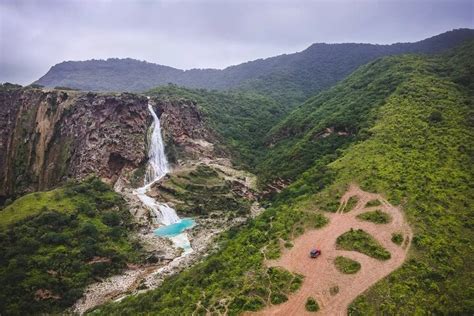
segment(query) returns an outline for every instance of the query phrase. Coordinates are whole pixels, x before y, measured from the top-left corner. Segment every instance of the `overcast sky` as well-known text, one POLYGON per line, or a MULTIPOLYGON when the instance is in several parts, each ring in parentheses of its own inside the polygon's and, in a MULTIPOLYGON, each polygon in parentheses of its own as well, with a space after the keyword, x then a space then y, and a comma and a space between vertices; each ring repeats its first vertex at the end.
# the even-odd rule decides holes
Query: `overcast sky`
POLYGON ((54 64, 67 60, 105 59, 111 57, 129 57, 184 69, 195 68, 221 68, 250 60, 299 51, 316 42, 355 42, 386 43, 416 41, 456 28, 466 27, 474 28, 474 0, 406 0, 378 1, 374 0, 356 1, 331 0, 323 1, 300 1, 296 0, 276 1, 264 0, 240 1, 210 0, 205 1, 97 0, 70 1, 66 0, 0 0, 0 82, 8 81, 27 85, 42 76, 54 64))

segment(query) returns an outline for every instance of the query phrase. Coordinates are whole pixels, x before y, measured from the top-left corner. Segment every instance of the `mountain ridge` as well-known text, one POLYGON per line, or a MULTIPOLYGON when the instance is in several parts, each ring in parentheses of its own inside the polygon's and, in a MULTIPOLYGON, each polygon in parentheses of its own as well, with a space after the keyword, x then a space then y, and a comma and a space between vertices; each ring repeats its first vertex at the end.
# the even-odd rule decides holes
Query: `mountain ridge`
POLYGON ((363 64, 382 56, 406 53, 436 53, 453 47, 467 39, 474 38, 474 29, 456 29, 414 43, 396 43, 388 45, 357 43, 328 44, 316 43, 299 52, 258 59, 220 69, 207 68, 183 70, 163 65, 128 58, 124 59, 110 58, 106 60, 71 61, 63 62, 55 65, 35 83, 49 87, 61 86, 94 91, 122 91, 139 92, 171 83, 186 87, 222 90, 231 89, 241 89, 254 91, 279 99, 284 104, 294 104, 334 84, 363 64))

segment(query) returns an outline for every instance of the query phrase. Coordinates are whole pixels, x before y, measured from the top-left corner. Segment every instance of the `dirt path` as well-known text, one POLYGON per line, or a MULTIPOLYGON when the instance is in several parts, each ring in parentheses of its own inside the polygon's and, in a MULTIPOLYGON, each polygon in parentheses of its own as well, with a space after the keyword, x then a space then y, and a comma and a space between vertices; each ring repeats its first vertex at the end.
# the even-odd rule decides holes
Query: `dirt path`
POLYGON ((341 206, 339 212, 326 214, 331 221, 322 229, 308 231, 294 241, 294 247, 288 250, 284 250, 280 259, 266 262, 270 266, 280 266, 305 276, 301 289, 293 295, 283 304, 271 306, 256 314, 263 315, 315 315, 305 310, 306 299, 311 296, 315 298, 321 308, 317 315, 346 315, 348 305, 359 295, 381 279, 396 269, 404 262, 412 237, 411 229, 404 219, 400 209, 391 205, 379 195, 362 191, 357 185, 351 185, 349 189, 341 199, 341 206), (382 261, 369 257, 359 252, 351 251, 336 250, 336 238, 352 228, 364 230, 380 242, 391 254, 391 259, 382 261), (336 257, 341 255, 356 260, 361 264, 361 269, 355 275, 343 274, 336 269, 333 262, 336 257), (387 224, 376 224, 360 220, 356 218, 358 214, 375 209, 379 209, 391 215, 392 221, 387 224), (360 199, 354 209, 346 213, 342 212, 350 196, 356 196, 360 199), (410 242, 398 246, 391 241, 392 233, 401 232, 405 240, 410 242), (316 247, 322 250, 322 255, 316 259, 309 259, 309 250, 316 247), (366 203, 372 200, 379 200, 382 205, 365 208, 366 203), (339 292, 332 295, 329 289, 336 286, 339 288, 339 292))

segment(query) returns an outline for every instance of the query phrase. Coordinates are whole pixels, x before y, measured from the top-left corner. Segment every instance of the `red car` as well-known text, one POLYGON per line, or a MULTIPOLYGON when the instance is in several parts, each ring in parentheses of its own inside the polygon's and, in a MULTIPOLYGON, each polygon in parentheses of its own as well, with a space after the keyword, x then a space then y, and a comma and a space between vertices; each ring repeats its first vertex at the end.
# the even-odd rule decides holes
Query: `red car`
POLYGON ((316 258, 321 255, 321 250, 317 249, 314 249, 310 251, 310 258, 316 258))

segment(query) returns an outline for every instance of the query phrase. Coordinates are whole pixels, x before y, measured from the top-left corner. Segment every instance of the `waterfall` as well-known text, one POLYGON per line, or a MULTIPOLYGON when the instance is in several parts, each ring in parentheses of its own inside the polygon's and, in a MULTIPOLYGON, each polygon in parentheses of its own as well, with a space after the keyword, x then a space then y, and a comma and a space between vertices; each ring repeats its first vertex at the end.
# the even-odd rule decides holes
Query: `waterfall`
POLYGON ((153 184, 163 178, 169 171, 168 162, 164 150, 164 146, 161 131, 160 121, 153 108, 150 102, 148 102, 148 108, 153 118, 152 133, 148 155, 149 159, 145 175, 144 186, 135 190, 135 193, 144 205, 152 211, 153 219, 154 224, 170 225, 181 221, 175 210, 165 203, 160 203, 146 194, 153 184))
POLYGON ((164 146, 162 137, 161 132, 161 128, 159 119, 154 111, 152 106, 149 101, 148 108, 153 118, 152 132, 150 146, 148 153, 149 160, 145 176, 145 186, 153 183, 159 180, 163 177, 169 172, 168 163, 164 150, 164 146))
MULTIPOLYGON (((148 102, 148 108, 153 118, 152 130, 150 144, 148 152, 149 159, 144 180, 144 186, 137 189, 134 192, 143 204, 151 211, 153 224, 172 227, 183 223, 173 208, 166 204, 158 202, 147 194, 152 185, 164 177, 169 171, 168 162, 165 153, 163 139, 162 139, 160 122, 150 102, 148 102)), ((184 249, 183 256, 193 252, 189 239, 186 232, 183 232, 169 237, 175 246, 184 249)))

